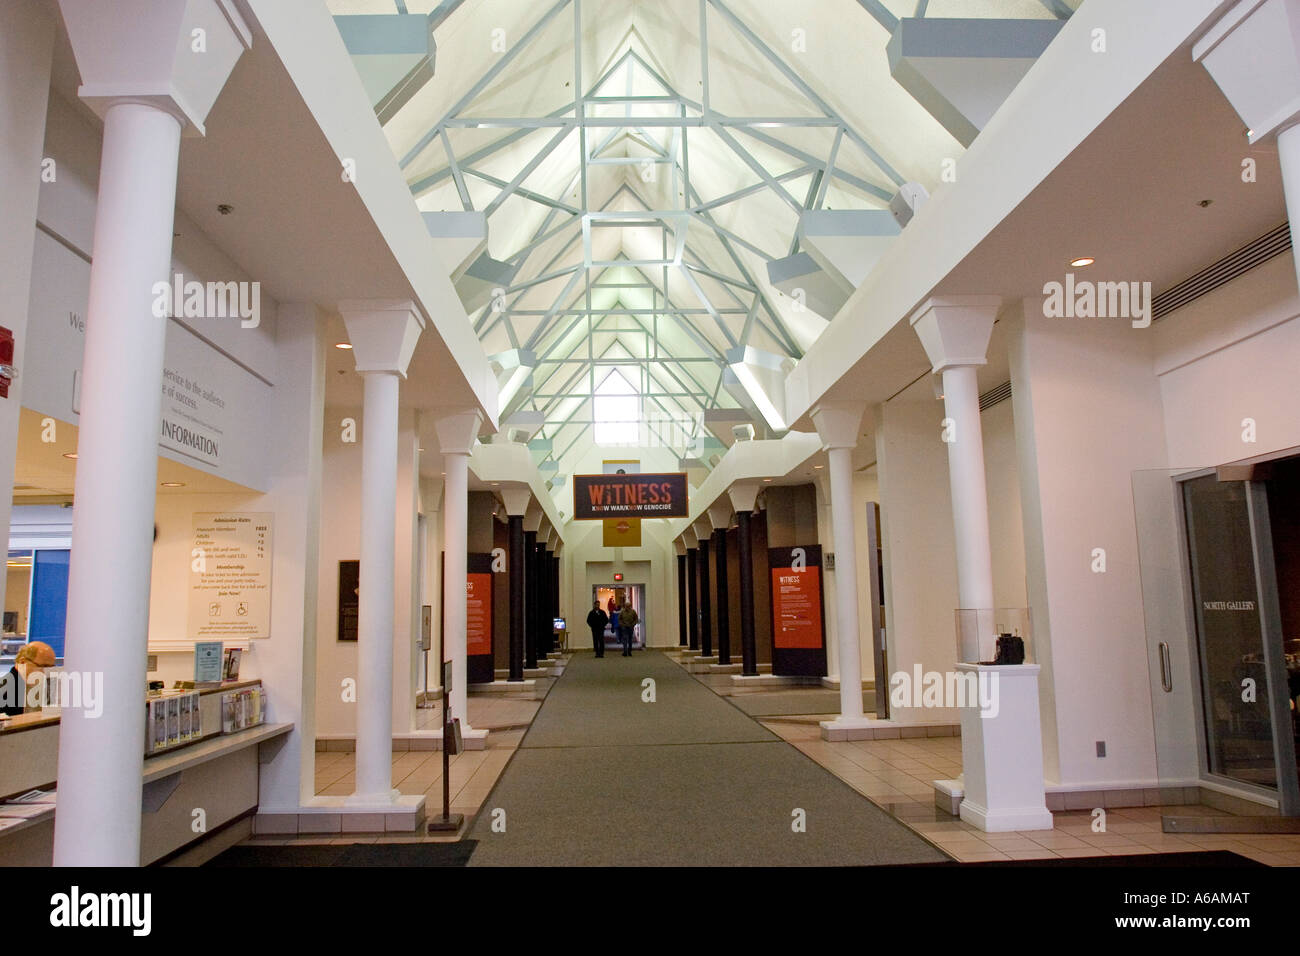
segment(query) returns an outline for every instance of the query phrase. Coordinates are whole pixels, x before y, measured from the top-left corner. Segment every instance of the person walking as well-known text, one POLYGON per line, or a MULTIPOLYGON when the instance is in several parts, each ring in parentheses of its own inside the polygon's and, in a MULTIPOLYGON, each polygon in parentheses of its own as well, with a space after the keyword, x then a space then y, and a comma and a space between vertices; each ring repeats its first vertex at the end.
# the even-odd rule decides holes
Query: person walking
POLYGON ((603 658, 605 643, 605 629, 609 622, 609 616, 601 609, 599 601, 593 601, 592 611, 588 615, 586 621, 591 632, 595 654, 597 658, 603 658))
POLYGON ((620 639, 623 646, 623 656, 631 656, 631 649, 633 641, 635 627, 639 619, 629 600, 619 612, 618 619, 620 634, 620 639))

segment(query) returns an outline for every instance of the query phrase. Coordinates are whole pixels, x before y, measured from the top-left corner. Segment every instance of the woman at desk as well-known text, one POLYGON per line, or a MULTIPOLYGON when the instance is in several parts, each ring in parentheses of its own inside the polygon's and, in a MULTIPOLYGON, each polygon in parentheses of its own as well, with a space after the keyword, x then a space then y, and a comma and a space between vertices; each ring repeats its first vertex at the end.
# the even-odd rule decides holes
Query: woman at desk
POLYGON ((26 644, 19 650, 15 658, 14 665, 0 680, 0 712, 7 716, 15 716, 24 713, 29 685, 43 670, 56 664, 56 656, 51 646, 38 640, 26 644))

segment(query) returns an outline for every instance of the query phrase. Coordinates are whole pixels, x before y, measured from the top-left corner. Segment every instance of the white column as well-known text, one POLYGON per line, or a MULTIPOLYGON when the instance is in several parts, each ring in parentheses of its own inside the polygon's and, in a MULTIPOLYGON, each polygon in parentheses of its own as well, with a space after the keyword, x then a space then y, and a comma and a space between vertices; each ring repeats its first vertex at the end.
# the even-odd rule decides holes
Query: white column
POLYGON ((239 15, 210 1, 157 0, 128 18, 110 5, 83 0, 61 0, 60 7, 82 80, 79 95, 104 118, 104 126, 81 383, 77 474, 67 610, 66 668, 102 686, 102 712, 93 718, 78 708, 63 709, 58 764, 59 809, 53 850, 55 865, 139 866, 148 619, 164 345, 168 317, 153 315, 154 284, 169 280, 179 141, 185 124, 198 130, 251 36, 239 15), (207 31, 209 53, 202 59, 176 53, 199 25, 207 31))
POLYGON ((94 719, 76 708, 62 712, 59 751, 59 809, 54 864, 138 866, 144 741, 143 698, 145 686, 158 438, 166 319, 151 315, 151 286, 169 273, 181 120, 153 105, 124 101, 108 107, 105 120, 83 363, 72 548, 70 558, 65 662, 66 669, 103 678, 103 714, 94 719))
POLYGON ((466 665, 467 645, 467 518, 468 462, 482 419, 477 409, 448 414, 437 421, 436 426, 444 463, 445 483, 443 516, 444 526, 444 631, 448 657, 452 663, 451 716, 460 719, 463 732, 470 729, 467 711, 466 665))
POLYGON ((959 656, 963 662, 978 662, 984 652, 991 652, 994 628, 992 571, 982 430, 976 369, 986 363, 987 346, 1001 300, 992 296, 946 296, 928 300, 909 318, 936 372, 942 374, 945 410, 940 437, 947 443, 960 610, 967 612, 960 634, 959 656))
MULTIPOLYGON (((1206 68, 1247 127, 1249 144, 1262 144, 1276 138, 1287 206, 1294 238, 1300 225, 1300 124, 1300 0, 1239 0, 1193 46, 1193 58, 1206 68)), ((1300 260, 1292 257, 1300 280, 1300 260)))
POLYGON ((358 372, 364 376, 362 439, 361 524, 359 579, 356 768, 356 788, 348 802, 354 805, 379 806, 393 803, 400 794, 392 787, 391 770, 392 753, 393 645, 396 593, 396 515, 399 413, 399 388, 425 321, 409 300, 342 301, 338 306, 346 325, 358 372))
POLYGON ((355 800, 369 803, 390 799, 395 794, 391 781, 393 636, 396 529, 394 506, 397 488, 397 450, 399 379, 394 372, 374 371, 365 373, 362 436, 360 583, 358 614, 358 678, 355 800))
POLYGON ((865 405, 859 402, 824 402, 812 411, 811 415, 828 456, 832 524, 836 566, 836 624, 840 687, 840 716, 835 720, 822 723, 823 737, 842 737, 844 733, 863 726, 869 721, 863 714, 856 555, 856 527, 854 517, 852 456, 859 436, 865 405))

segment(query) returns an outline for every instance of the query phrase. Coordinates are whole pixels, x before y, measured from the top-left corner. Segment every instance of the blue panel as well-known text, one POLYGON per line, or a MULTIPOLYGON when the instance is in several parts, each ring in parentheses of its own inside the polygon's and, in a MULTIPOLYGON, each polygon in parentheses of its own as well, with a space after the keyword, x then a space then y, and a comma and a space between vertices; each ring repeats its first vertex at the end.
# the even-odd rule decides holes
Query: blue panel
POLYGON ((69 550, 37 550, 34 557, 28 639, 42 641, 50 645, 58 657, 62 658, 64 653, 69 557, 69 550))
POLYGON ((333 18, 350 55, 381 55, 410 54, 420 56, 431 54, 431 30, 428 16, 420 14, 397 15, 385 14, 381 15, 341 15, 333 18))

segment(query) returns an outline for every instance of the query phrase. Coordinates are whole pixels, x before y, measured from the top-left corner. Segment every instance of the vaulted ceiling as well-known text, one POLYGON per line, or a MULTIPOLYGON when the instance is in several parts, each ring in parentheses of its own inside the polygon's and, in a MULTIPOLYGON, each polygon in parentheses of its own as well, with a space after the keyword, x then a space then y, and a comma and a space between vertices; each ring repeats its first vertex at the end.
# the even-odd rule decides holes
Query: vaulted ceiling
POLYGON ((381 120, 419 208, 427 213, 485 213, 486 245, 455 267, 476 332, 501 369, 503 416, 531 422, 539 453, 564 465, 593 441, 593 395, 615 370, 640 393, 645 424, 638 445, 661 444, 704 466, 723 444, 704 427, 705 412, 736 408, 729 421, 749 420, 763 433, 766 419, 732 369, 746 346, 777 367, 797 361, 831 319, 774 286, 767 265, 800 251, 800 214, 808 210, 884 210, 905 182, 941 189, 944 170, 964 149, 956 136, 892 77, 887 45, 901 18, 1065 19, 1079 0, 808 0, 552 0, 329 0, 381 120), (431 56, 383 36, 376 15, 428 23, 431 56))

